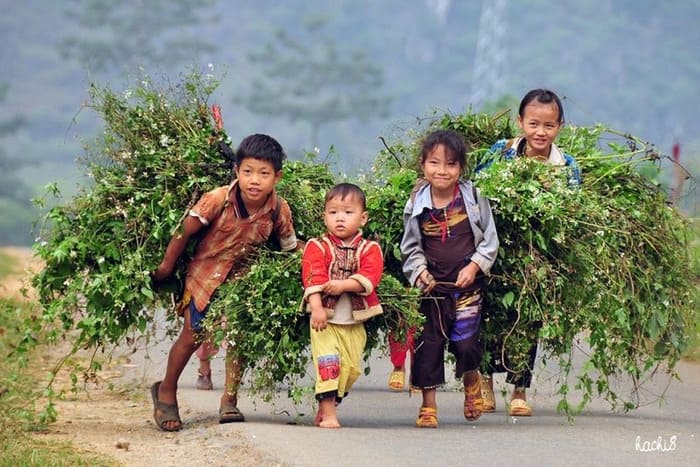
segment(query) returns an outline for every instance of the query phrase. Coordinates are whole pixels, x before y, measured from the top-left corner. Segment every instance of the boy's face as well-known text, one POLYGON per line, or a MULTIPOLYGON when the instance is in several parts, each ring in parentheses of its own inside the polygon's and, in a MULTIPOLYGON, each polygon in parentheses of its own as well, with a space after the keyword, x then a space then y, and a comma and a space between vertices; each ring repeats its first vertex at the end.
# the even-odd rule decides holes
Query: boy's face
POLYGON ((282 176, 282 171, 275 172, 272 162, 250 157, 246 157, 236 169, 238 181, 238 185, 244 204, 248 207, 259 208, 264 204, 268 196, 273 190, 276 184, 282 176))
POLYGON ((363 210, 360 202, 355 196, 349 195, 344 198, 336 197, 332 198, 326 203, 324 211, 324 222, 329 232, 342 240, 350 240, 357 234, 360 228, 366 224, 367 220, 367 212, 363 210))

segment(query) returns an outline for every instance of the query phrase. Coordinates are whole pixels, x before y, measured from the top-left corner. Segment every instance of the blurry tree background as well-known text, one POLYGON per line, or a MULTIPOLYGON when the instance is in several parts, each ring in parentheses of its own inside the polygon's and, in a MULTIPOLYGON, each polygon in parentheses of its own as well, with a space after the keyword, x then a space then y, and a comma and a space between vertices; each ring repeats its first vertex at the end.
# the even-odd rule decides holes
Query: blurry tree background
MULTIPOLYGON (((44 184, 57 180, 65 196, 70 196, 78 180, 76 161, 82 154, 82 143, 98 136, 102 125, 95 114, 83 108, 91 82, 108 83, 115 89, 124 89, 144 72, 170 81, 194 66, 223 80, 215 99, 221 105, 226 129, 235 146, 246 133, 265 132, 278 138, 292 159, 315 147, 329 156, 338 172, 363 172, 383 145, 377 137, 398 135, 420 118, 444 111, 461 112, 472 105, 473 92, 492 81, 474 80, 479 38, 496 48, 478 57, 480 67, 496 75, 501 93, 475 103, 475 110, 495 111, 514 106, 528 89, 547 86, 563 96, 567 123, 574 125, 602 123, 654 143, 661 152, 669 155, 675 142, 681 145, 681 162, 696 178, 700 172, 700 143, 696 114, 700 104, 700 66, 694 44, 700 43, 700 31, 695 24, 700 15, 700 2, 608 0, 546 2, 542 0, 463 2, 451 0, 336 0, 242 1, 202 0, 68 0, 61 2, 30 0, 23 2, 3 1, 4 13, 0 18, 0 110, 0 244, 30 244, 34 238, 30 221, 38 216, 28 199, 42 194, 44 184), (490 23, 482 21, 484 11, 497 13, 490 23)), ((679 203, 688 216, 698 216, 698 190, 691 178, 686 184, 679 203)), ((661 182, 669 186, 673 172, 668 166, 661 182)))

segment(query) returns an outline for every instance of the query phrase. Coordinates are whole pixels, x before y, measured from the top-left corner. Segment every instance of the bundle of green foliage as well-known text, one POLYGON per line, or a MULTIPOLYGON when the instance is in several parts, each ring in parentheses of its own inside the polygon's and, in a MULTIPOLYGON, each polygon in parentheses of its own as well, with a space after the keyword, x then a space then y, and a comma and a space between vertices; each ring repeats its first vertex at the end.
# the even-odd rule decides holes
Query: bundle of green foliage
MULTIPOLYGON (((660 157, 651 146, 630 135, 623 135, 602 126, 586 128, 569 127, 563 130, 557 144, 577 159, 584 175, 582 187, 572 189, 563 170, 529 160, 499 161, 475 174, 473 169, 491 157, 487 149, 499 139, 514 136, 514 128, 504 114, 493 117, 467 112, 461 115, 444 115, 433 120, 426 129, 413 131, 407 143, 399 142, 387 147, 383 157, 394 160, 396 177, 404 177, 416 167, 419 141, 425 132, 438 128, 449 128, 463 133, 473 150, 468 154, 469 175, 491 202, 502 246, 489 283, 481 338, 510 357, 513 372, 525 369, 530 344, 539 339, 543 359, 557 358, 562 371, 557 380, 557 391, 561 397, 558 409, 570 416, 582 410, 593 397, 601 397, 626 410, 639 406, 640 386, 662 367, 674 376, 673 367, 685 351, 696 305, 692 299, 697 278, 690 268, 688 220, 667 203, 666 193, 646 174, 657 172, 660 157), (632 380, 631 391, 618 388, 621 376, 632 380), (579 403, 572 403, 571 383, 579 393, 579 403), (583 354, 583 363, 574 365, 574 353, 583 354)), ((409 192, 404 189, 401 198, 406 199, 409 192)), ((396 223, 390 232, 401 227, 396 223)))
MULTIPOLYGON (((179 262, 172 282, 164 287, 154 288, 149 274, 157 267, 172 235, 176 232, 186 211, 204 192, 231 182, 231 163, 223 159, 217 145, 229 140, 208 102, 218 83, 195 72, 176 85, 159 87, 147 78, 125 94, 92 85, 90 107, 102 117, 106 125, 101 138, 86 147, 85 169, 91 180, 72 200, 50 209, 35 249, 47 265, 33 279, 43 309, 41 319, 27 324, 29 330, 44 326, 51 329, 49 338, 54 340, 70 332, 74 351, 81 348, 99 348, 122 342, 125 336, 150 334, 157 307, 172 309, 181 286, 188 254, 192 254, 194 240, 179 262)), ((308 317, 300 305, 302 293, 299 262, 301 255, 264 250, 248 259, 248 270, 218 290, 207 323, 217 341, 229 340, 249 365, 251 386, 266 396, 272 396, 276 383, 288 382, 295 391, 296 377, 303 376, 308 358, 308 317), (223 318, 228 324, 224 330, 219 324, 223 318)), ((336 181, 326 164, 316 163, 311 154, 304 160, 286 161, 277 192, 289 202, 299 238, 309 238, 323 233, 323 201, 326 192, 336 181)), ((368 352, 383 345, 383 338, 389 328, 402 335, 406 327, 418 324, 417 297, 395 278, 387 277, 379 291, 386 313, 368 323, 368 352)), ((169 331, 175 330, 174 313, 170 313, 169 331)), ((89 372, 100 367, 95 360, 89 372)), ((59 195, 54 185, 52 195, 59 195)), ((25 341, 32 340, 28 331, 25 341)))
MULTIPOLYGON (((562 371, 558 384, 561 410, 572 416, 596 396, 629 409, 639 404, 615 389, 614 378, 628 375, 637 387, 662 365, 671 371, 684 349, 694 307, 691 295, 695 279, 689 267, 686 220, 668 205, 663 191, 638 169, 653 167, 659 156, 634 137, 617 135, 601 126, 590 128, 565 128, 558 144, 578 159, 584 174, 583 186, 573 190, 556 168, 527 161, 499 162, 471 177, 491 200, 502 245, 489 287, 482 338, 496 341, 506 335, 504 347, 515 362, 534 339, 541 339, 544 358, 558 358, 562 371), (572 358, 582 338, 586 355, 582 369, 574 370, 572 358), (575 387, 582 395, 578 405, 571 402, 570 378, 575 370, 575 387), (533 334, 531 322, 542 322, 541 332, 533 334)), ((51 209, 36 250, 47 265, 34 279, 43 309, 41 317, 26 323, 25 345, 39 325, 50 329, 50 339, 77 330, 74 349, 118 343, 130 333, 147 334, 157 306, 172 307, 172 290, 152 288, 149 272, 154 270, 185 212, 205 191, 230 182, 231 171, 216 148, 227 136, 210 113, 208 101, 217 84, 194 72, 181 83, 161 90, 146 79, 125 95, 93 86, 91 107, 105 119, 105 134, 86 149, 85 167, 94 180, 69 202, 51 209)), ((264 250, 252 257, 245 272, 219 289, 206 322, 218 342, 227 341, 249 364, 251 389, 264 397, 271 397, 279 384, 287 383, 296 402, 302 393, 297 381, 305 376, 308 359, 308 319, 301 306, 300 255, 264 250)), ((364 235, 378 240, 384 249, 386 273, 379 290, 385 313, 369 321, 367 353, 381 347, 387 330, 402 336, 407 327, 420 325, 417 292, 408 288, 401 271, 398 247, 403 230, 402 209, 419 174, 415 163, 423 132, 439 127, 459 130, 471 145, 467 166, 477 167, 494 141, 515 132, 507 117, 468 113, 438 116, 427 129, 412 130, 404 142, 395 142, 379 153, 372 170, 357 181, 367 192, 369 219, 364 235)), ((325 191, 336 182, 328 167, 310 159, 286 162, 278 191, 289 201, 299 236, 306 239, 324 232, 322 211, 325 191)))
MULTIPOLYGON (((289 395, 295 403, 300 403, 310 387, 305 387, 299 382, 307 376, 310 355, 308 347, 310 342, 308 317, 301 301, 301 253, 285 253, 263 249, 258 252, 245 273, 221 286, 218 290, 204 324, 216 342, 227 342, 230 349, 241 354, 249 366, 248 379, 250 391, 268 401, 273 399, 280 385, 286 386, 289 395)), ((335 183, 327 167, 295 161, 285 164, 285 173, 277 188, 279 194, 290 203, 298 235, 307 239, 324 233, 323 212, 325 194, 335 183)), ((383 277, 378 290, 384 313, 366 322, 367 340, 364 359, 367 363, 372 350, 384 350, 387 331, 391 330, 400 339, 404 337, 407 329, 418 325, 423 321, 418 312, 418 295, 416 291, 407 289, 399 279, 399 271, 393 275, 388 274, 383 277)), ((376 189, 363 183, 368 193, 368 212, 371 219, 379 218, 382 212, 389 215, 386 206, 396 202, 395 192, 376 189)), ((378 239, 387 248, 383 229, 366 231, 370 237, 378 239)), ((371 370, 367 364, 365 371, 371 370)))
MULTIPOLYGON (((34 248, 47 265, 33 280, 44 308, 43 321, 50 324, 58 321, 61 326, 54 331, 54 338, 64 331, 77 330, 76 348, 116 343, 132 328, 145 332, 152 317, 152 304, 159 299, 170 300, 170 293, 154 294, 149 273, 158 265, 165 248, 186 209, 208 190, 230 182, 230 169, 216 149, 218 141, 226 138, 222 132, 217 132, 206 101, 217 83, 205 81, 199 74, 191 74, 183 84, 160 90, 145 78, 133 91, 120 94, 108 88, 91 87, 89 107, 100 115, 106 124, 101 138, 86 146, 86 155, 82 162, 91 182, 82 187, 76 196, 68 202, 51 208, 46 216, 46 225, 34 248)), ((61 194, 53 187, 53 195, 57 197, 61 194)))

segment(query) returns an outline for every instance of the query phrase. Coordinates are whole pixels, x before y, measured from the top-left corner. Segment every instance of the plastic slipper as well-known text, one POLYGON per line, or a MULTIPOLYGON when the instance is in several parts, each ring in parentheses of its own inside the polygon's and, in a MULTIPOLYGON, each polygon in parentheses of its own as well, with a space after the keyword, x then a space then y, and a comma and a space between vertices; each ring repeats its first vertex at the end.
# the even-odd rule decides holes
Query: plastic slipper
POLYGON ((211 370, 209 373, 205 374, 198 373, 198 377, 196 385, 196 388, 200 390, 213 390, 213 384, 211 378, 211 370))
POLYGON ((156 423, 161 430, 171 432, 179 431, 182 427, 182 422, 179 415, 178 405, 161 402, 158 398, 159 387, 162 381, 157 381, 151 387, 151 394, 154 406, 154 411, 153 415, 156 423), (174 422, 178 422, 177 427, 170 427, 166 426, 166 422, 174 422))
POLYGON ((220 424, 238 422, 244 422, 245 418, 244 416, 237 407, 236 404, 229 402, 223 402, 219 410, 220 417, 219 422, 220 424))
POLYGON ((404 389, 405 381, 405 371, 401 370, 393 370, 389 377, 388 385, 391 390, 396 391, 401 391, 404 389))
POLYGON ((482 413, 494 413, 496 410, 496 402, 494 393, 489 384, 487 378, 482 378, 481 389, 482 396, 483 402, 483 406, 482 413))
POLYGON ((464 416, 467 420, 474 421, 481 417, 484 403, 483 401, 481 389, 481 377, 477 372, 477 380, 472 384, 464 388, 465 397, 464 404, 464 416))
POLYGON ((509 415, 514 416, 523 416, 521 417, 531 416, 533 412, 531 406, 527 402, 527 401, 519 398, 515 398, 510 401, 509 411, 509 415))
POLYGON ((437 428, 438 426, 437 409, 428 407, 420 407, 419 415, 416 421, 416 426, 420 428, 437 428))

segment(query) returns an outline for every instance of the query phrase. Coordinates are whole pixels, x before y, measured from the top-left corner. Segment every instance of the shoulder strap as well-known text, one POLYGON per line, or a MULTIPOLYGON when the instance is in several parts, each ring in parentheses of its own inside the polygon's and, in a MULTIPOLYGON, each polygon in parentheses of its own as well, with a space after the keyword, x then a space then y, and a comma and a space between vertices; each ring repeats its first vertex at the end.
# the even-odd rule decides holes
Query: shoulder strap
POLYGON ((275 230, 275 225, 279 217, 280 212, 281 208, 281 203, 278 197, 276 203, 271 215, 272 229, 270 236, 268 239, 267 244, 268 248, 277 251, 281 250, 280 240, 275 230))
MULTIPOLYGON (((511 138, 506 141, 506 142, 502 150, 501 155, 502 156, 504 156, 513 145, 516 139, 517 138, 511 138)), ((515 148, 516 154, 517 156, 519 151, 518 152, 518 148, 515 148)))
POLYGON ((281 204, 279 200, 279 198, 277 198, 275 206, 272 212, 271 219, 272 219, 273 227, 274 229, 274 225, 277 221, 278 220, 281 208, 281 204))

